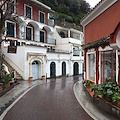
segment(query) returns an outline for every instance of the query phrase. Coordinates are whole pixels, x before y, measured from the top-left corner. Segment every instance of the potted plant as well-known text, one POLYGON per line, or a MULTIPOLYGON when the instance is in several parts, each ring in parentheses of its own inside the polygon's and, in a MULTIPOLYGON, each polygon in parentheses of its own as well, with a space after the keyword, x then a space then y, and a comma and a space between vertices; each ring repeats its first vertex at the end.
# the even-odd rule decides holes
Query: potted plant
POLYGON ((33 81, 33 77, 31 75, 29 78, 29 81, 33 81))
POLYGON ((45 75, 42 75, 42 80, 45 80, 45 75))
POLYGON ((91 81, 87 80, 86 79, 83 83, 88 89, 92 83, 91 81))
POLYGON ((3 74, 1 80, 2 85, 3 83, 3 90, 7 87, 11 86, 10 85, 10 81, 12 80, 12 78, 11 74, 3 74))

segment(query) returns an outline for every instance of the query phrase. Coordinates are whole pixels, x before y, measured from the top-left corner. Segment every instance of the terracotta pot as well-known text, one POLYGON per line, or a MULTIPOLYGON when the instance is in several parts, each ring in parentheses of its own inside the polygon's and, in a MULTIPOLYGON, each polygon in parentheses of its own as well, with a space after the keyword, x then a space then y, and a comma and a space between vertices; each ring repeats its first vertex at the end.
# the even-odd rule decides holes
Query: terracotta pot
POLYGON ((45 80, 45 76, 42 76, 42 80, 45 80))
POLYGON ((29 77, 29 81, 33 81, 33 77, 29 77))

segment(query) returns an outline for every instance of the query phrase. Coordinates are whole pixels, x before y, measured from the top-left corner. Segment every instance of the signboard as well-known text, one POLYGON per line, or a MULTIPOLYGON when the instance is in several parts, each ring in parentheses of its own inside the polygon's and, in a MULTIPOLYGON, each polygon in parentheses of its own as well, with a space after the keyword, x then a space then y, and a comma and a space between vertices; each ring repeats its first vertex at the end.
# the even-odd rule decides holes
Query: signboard
POLYGON ((8 53, 16 53, 17 49, 17 46, 8 46, 8 53))

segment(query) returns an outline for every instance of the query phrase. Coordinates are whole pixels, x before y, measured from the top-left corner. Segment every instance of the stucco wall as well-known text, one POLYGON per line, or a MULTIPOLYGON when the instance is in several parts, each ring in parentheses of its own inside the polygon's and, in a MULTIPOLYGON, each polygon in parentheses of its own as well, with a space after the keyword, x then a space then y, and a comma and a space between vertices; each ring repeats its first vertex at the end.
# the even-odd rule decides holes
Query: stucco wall
POLYGON ((24 76, 24 72, 25 58, 25 47, 23 46, 18 46, 17 49, 17 53, 7 53, 8 49, 7 47, 3 48, 3 52, 5 56, 5 60, 15 69, 16 69, 17 73, 18 71, 20 75, 21 74, 23 76, 24 76))
POLYGON ((120 1, 118 1, 103 13, 99 16, 86 26, 85 27, 84 34, 85 32, 85 44, 95 41, 104 37, 110 36, 109 35, 113 32, 114 32, 115 29, 120 20, 120 1))
MULTIPOLYGON (((24 79, 28 80, 26 79, 28 79, 30 74, 29 71, 29 63, 32 58, 37 57, 37 56, 33 56, 35 55, 29 57, 29 59, 27 59, 27 53, 31 53, 29 52, 36 53, 41 53, 46 54, 46 48, 38 47, 32 46, 34 47, 28 46, 26 46, 25 49, 25 68, 24 72, 25 70, 24 75, 24 79)), ((46 61, 45 60, 45 56, 39 55, 41 56, 38 55, 38 57, 39 57, 44 61, 44 73, 43 74, 47 73, 45 71, 46 71, 45 67, 46 61)), ((40 62, 42 66, 42 61, 40 59, 36 58, 31 61, 31 62, 35 61, 35 60, 40 62)), ((40 70, 41 72, 39 74, 39 78, 41 78, 42 73, 42 69, 40 70)))
POLYGON ((40 7, 38 7, 32 4, 27 2, 24 0, 16 0, 16 4, 17 2, 16 7, 16 12, 18 15, 22 15, 22 17, 25 13, 25 4, 30 6, 31 8, 32 6, 32 19, 36 21, 39 21, 39 11, 43 12, 44 14, 45 12, 45 23, 48 24, 48 13, 47 12, 40 9, 40 7))

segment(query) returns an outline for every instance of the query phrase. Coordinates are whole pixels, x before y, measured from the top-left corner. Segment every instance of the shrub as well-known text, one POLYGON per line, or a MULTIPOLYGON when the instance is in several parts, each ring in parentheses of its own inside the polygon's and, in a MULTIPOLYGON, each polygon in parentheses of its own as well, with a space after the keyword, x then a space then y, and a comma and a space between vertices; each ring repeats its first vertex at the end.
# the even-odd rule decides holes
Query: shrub
POLYGON ((0 82, 4 84, 4 85, 8 84, 11 80, 12 78, 11 74, 3 74, 1 79, 0 82))
POLYGON ((91 81, 87 80, 86 80, 82 83, 86 86, 89 86, 93 83, 91 81))
POLYGON ((93 90, 96 98, 97 97, 100 95, 104 98, 107 98, 105 97, 110 98, 111 98, 113 102, 117 102, 115 101, 120 100, 120 86, 115 82, 108 82, 104 84, 97 84, 99 85, 92 84, 90 87, 92 92, 93 90))

